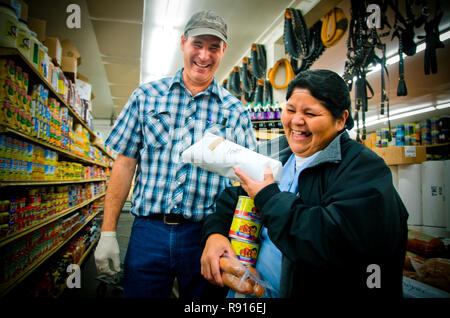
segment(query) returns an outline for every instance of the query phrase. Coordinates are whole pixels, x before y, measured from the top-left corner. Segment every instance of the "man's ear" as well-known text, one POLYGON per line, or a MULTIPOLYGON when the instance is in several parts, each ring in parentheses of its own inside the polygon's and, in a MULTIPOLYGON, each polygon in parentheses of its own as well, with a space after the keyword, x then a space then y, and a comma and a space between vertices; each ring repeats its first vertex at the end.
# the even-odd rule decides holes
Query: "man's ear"
POLYGON ((182 51, 184 51, 184 46, 187 39, 186 38, 184 34, 182 34, 181 37, 180 46, 182 51))

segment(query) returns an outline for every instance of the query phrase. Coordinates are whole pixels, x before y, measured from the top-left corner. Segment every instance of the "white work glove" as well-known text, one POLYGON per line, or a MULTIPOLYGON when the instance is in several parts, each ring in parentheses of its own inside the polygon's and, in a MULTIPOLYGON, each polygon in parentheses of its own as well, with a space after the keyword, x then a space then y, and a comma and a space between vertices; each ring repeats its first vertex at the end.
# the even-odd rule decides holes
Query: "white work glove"
POLYGON ((116 232, 101 232, 100 238, 94 254, 97 269, 100 274, 106 274, 110 276, 114 276, 118 272, 120 271, 120 265, 119 248, 118 243, 116 237, 116 232), (109 260, 111 260, 113 265, 113 272, 111 269, 109 264, 109 260))

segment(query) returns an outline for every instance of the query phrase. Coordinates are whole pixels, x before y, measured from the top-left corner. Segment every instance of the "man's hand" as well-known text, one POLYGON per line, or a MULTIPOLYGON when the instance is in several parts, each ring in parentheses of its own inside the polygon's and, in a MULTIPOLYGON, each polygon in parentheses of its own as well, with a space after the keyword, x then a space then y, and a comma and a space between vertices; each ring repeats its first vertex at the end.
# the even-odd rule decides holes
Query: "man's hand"
POLYGON ((116 237, 116 232, 101 232, 100 240, 99 241, 94 254, 97 269, 100 274, 106 274, 110 276, 114 275, 118 272, 120 272, 120 265, 119 248, 118 243, 116 237), (109 260, 111 260, 113 264, 113 269, 112 271, 109 264, 109 260))
POLYGON ((241 186, 247 193, 251 197, 252 201, 260 190, 261 191, 266 186, 275 182, 274 179, 272 170, 270 166, 266 166, 264 170, 264 181, 256 181, 250 178, 250 177, 237 167, 232 167, 235 173, 241 180, 241 186))
POLYGON ((235 256, 235 253, 231 246, 230 242, 227 237, 217 233, 209 236, 206 242, 201 258, 201 273, 204 277, 207 280, 214 284, 219 285, 223 287, 223 283, 220 270, 219 260, 221 256, 225 253, 235 256))

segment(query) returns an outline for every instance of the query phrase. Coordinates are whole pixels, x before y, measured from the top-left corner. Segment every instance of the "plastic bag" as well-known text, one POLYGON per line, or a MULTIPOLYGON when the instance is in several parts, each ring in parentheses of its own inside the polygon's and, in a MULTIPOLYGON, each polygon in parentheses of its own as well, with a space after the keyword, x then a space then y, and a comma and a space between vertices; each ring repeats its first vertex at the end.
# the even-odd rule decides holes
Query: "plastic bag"
POLYGON ((440 258, 432 258, 427 260, 422 264, 421 264, 413 259, 411 259, 411 263, 415 270, 417 274, 417 280, 445 291, 450 293, 450 259, 440 258))
POLYGON ((221 261, 222 278, 225 278, 223 273, 233 275, 233 281, 227 280, 224 279, 224 283, 231 288, 237 292, 247 295, 251 295, 261 297, 265 295, 268 289, 274 289, 271 285, 260 278, 257 272, 253 267, 244 265, 237 259, 228 255, 229 254, 224 254, 221 258, 227 259, 228 262, 226 267, 223 266, 224 262, 221 261))
POLYGON ((227 140, 223 138, 207 132, 202 139, 185 150, 182 154, 182 158, 185 163, 191 163, 205 170, 216 173, 222 176, 238 182, 241 180, 236 176, 232 167, 236 166, 253 179, 257 181, 264 181, 264 168, 269 165, 272 169, 273 175, 275 182, 280 182, 282 173, 282 164, 280 161, 267 157, 249 149, 227 140))

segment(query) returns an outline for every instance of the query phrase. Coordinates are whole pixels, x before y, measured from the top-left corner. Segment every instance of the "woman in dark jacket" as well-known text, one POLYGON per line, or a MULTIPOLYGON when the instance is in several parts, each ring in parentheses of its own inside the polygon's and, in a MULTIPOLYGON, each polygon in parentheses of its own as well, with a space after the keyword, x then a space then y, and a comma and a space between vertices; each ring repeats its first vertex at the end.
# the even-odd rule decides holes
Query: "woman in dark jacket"
POLYGON ((220 275, 219 258, 225 253, 234 254, 228 239, 228 233, 239 194, 251 196, 262 215, 261 247, 256 268, 264 279, 268 280, 274 288, 267 293, 271 297, 322 297, 345 298, 378 296, 383 297, 402 297, 402 271, 405 254, 407 235, 407 212, 393 185, 390 170, 382 159, 369 149, 350 139, 345 129, 351 129, 354 123, 350 115, 351 105, 347 85, 338 74, 325 70, 309 70, 298 74, 289 85, 287 93, 287 103, 282 113, 282 120, 285 136, 270 142, 278 145, 263 145, 263 153, 279 159, 283 164, 283 176, 280 184, 274 183, 271 171, 266 171, 264 181, 254 181, 236 167, 234 172, 241 180, 241 186, 227 188, 217 199, 216 212, 206 218, 203 228, 203 243, 205 247, 201 259, 203 276, 213 283, 223 285, 220 275), (275 148, 281 150, 274 153, 267 151, 275 148))

